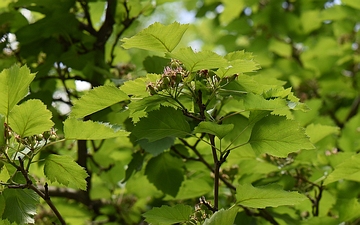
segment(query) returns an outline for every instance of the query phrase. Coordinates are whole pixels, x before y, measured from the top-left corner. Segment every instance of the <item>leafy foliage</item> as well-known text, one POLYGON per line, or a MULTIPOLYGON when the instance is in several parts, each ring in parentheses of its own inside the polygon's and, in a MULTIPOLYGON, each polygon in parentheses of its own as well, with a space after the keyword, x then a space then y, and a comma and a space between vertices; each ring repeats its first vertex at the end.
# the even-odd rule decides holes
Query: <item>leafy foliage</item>
POLYGON ((0 2, 0 197, 0 224, 78 224, 82 223, 107 224, 270 224, 359 224, 358 158, 360 117, 359 113, 359 3, 355 1, 234 1, 226 0, 174 1, 170 0, 114 1, 28 1, 0 2))

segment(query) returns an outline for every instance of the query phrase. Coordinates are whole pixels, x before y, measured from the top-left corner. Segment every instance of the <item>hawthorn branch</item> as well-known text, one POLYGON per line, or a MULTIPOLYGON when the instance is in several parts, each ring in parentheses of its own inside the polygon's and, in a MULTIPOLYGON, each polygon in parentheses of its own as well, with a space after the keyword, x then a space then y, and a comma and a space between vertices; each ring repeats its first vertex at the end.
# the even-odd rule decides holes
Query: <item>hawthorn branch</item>
POLYGON ((19 164, 20 165, 13 164, 11 165, 15 166, 18 171, 20 171, 24 178, 25 178, 26 184, 16 184, 8 185, 8 188, 17 188, 24 189, 26 188, 32 190, 40 196, 48 205, 54 213, 59 220, 62 225, 66 225, 66 223, 62 216, 53 203, 50 198, 48 190, 48 185, 46 182, 44 188, 44 192, 40 190, 37 186, 35 186, 30 178, 27 170, 25 169, 23 160, 19 157, 18 156, 19 164))

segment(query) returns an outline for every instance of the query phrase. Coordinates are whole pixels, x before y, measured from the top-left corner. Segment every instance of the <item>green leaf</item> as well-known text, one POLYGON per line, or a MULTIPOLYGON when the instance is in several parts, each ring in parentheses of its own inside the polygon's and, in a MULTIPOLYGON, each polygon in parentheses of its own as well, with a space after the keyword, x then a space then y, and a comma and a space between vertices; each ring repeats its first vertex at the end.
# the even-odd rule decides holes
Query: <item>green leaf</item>
POLYGON ((190 127, 181 111, 170 107, 162 107, 158 110, 152 111, 148 113, 148 117, 141 119, 136 125, 132 133, 139 139, 147 139, 151 142, 167 137, 184 137, 191 133, 190 127))
POLYGON ((134 80, 130 80, 125 82, 120 88, 120 90, 124 92, 128 95, 133 95, 131 96, 143 98, 150 96, 149 92, 146 90, 146 86, 150 83, 156 83, 157 80, 161 78, 161 76, 156 74, 147 74, 146 77, 141 77, 134 80))
POLYGON ((0 114, 0 152, 2 152, 2 148, 5 144, 5 116, 4 116, 0 114))
POLYGON ((16 133, 22 137, 24 137, 43 133, 43 132, 51 129, 54 124, 51 120, 52 114, 40 100, 32 99, 25 102, 20 105, 14 106, 13 110, 9 113, 9 125, 16 133))
POLYGON ((225 225, 233 225, 238 211, 239 210, 237 206, 234 206, 227 210, 221 209, 213 214, 208 220, 207 218, 203 224, 204 225, 220 225, 218 224, 225 225))
POLYGON ((327 136, 333 134, 337 134, 339 133, 339 129, 338 127, 330 126, 319 124, 311 124, 306 127, 306 134, 310 137, 310 141, 313 143, 316 143, 327 136))
POLYGON ((200 122, 198 126, 194 129, 194 133, 206 133, 214 135, 221 139, 229 133, 234 127, 234 125, 232 124, 217 124, 213 122, 203 121, 205 122, 200 122))
POLYGON ((191 206, 180 204, 178 204, 172 207, 164 205, 159 208, 157 207, 152 208, 152 209, 142 215, 145 217, 145 221, 151 224, 156 225, 163 225, 179 223, 183 223, 189 220, 193 210, 191 206))
POLYGON ((360 127, 360 114, 357 114, 348 121, 347 121, 345 125, 342 129, 341 132, 341 136, 338 140, 339 146, 343 151, 348 152, 355 152, 359 150, 360 150, 360 132, 358 132, 358 128, 360 127))
POLYGON ((303 195, 296 192, 291 192, 283 190, 279 185, 275 184, 271 184, 264 186, 258 187, 254 187, 250 184, 245 184, 237 187, 236 194, 237 204, 247 207, 257 208, 276 207, 284 205, 295 205, 308 198, 303 195))
POLYGON ((157 22, 140 32, 134 36, 130 38, 124 38, 120 41, 125 42, 121 45, 126 49, 133 48, 137 48, 147 50, 159 52, 170 52, 174 50, 174 49, 179 43, 183 35, 187 29, 189 25, 186 24, 182 25, 176 22, 169 25, 163 25, 157 22))
POLYGON ((142 139, 138 141, 139 145, 147 152, 153 154, 151 155, 155 156, 163 152, 171 147, 174 143, 174 138, 172 137, 166 137, 162 139, 156 141, 150 142, 146 139, 142 139))
POLYGON ((262 96, 251 93, 248 93, 244 99, 244 103, 245 109, 250 110, 267 110, 271 111, 277 109, 279 109, 288 108, 285 100, 277 98, 268 100, 264 99, 262 96))
POLYGON ((64 121, 64 133, 66 139, 89 140, 98 140, 118 137, 122 136, 126 136, 130 133, 109 124, 91 121, 82 121, 74 118, 70 118, 64 121))
POLYGON ((183 166, 183 162, 178 158, 174 157, 169 153, 164 153, 160 155, 149 160, 145 170, 145 174, 150 182, 154 184, 158 189, 165 193, 175 197, 178 192, 181 185, 184 179, 183 170, 180 168, 183 166))
POLYGON ((35 74, 30 73, 30 71, 26 66, 20 67, 17 65, 15 65, 10 68, 3 70, 0 74, 0 113, 6 117, 7 117, 9 113, 15 105, 29 93, 29 86, 35 76, 35 74))
POLYGON ((5 200, 5 207, 4 211, 2 215, 2 219, 7 219, 11 222, 15 222, 18 224, 31 224, 35 222, 33 217, 36 213, 37 206, 39 203, 39 197, 33 190, 25 189, 12 189, 6 188, 2 193, 5 200))
POLYGON ((73 186, 82 190, 86 190, 87 185, 85 180, 88 176, 84 168, 77 164, 70 156, 64 155, 59 155, 51 154, 45 159, 44 172, 45 176, 52 182, 58 181, 57 182, 66 186, 73 186))
POLYGON ((254 150, 257 154, 266 153, 274 156, 281 157, 286 157, 289 153, 298 151, 302 149, 313 149, 314 147, 309 140, 304 131, 298 124, 298 123, 292 120, 288 120, 284 117, 274 116, 270 115, 258 121, 254 126, 252 130, 249 142, 254 150))
POLYGON ((221 56, 211 51, 206 51, 194 52, 192 48, 188 47, 189 48, 183 48, 178 51, 175 53, 171 53, 167 54, 169 57, 180 60, 189 71, 191 72, 204 69, 211 69, 224 67, 228 66, 227 61, 221 56))
POLYGON ((346 180, 350 180, 360 182, 360 156, 359 154, 355 154, 350 158, 345 160, 334 168, 334 171, 330 173, 327 177, 324 182, 324 185, 326 185, 336 181, 344 179, 346 180))
POLYGON ((71 117, 82 118, 86 116, 101 110, 110 106, 116 103, 130 99, 125 93, 116 87, 108 85, 109 86, 103 86, 97 87, 91 90, 84 95, 77 101, 75 103, 70 114, 71 117))
POLYGON ((254 60, 252 54, 244 51, 237 51, 229 53, 223 58, 229 60, 228 65, 229 66, 219 68, 215 73, 221 78, 225 77, 226 76, 231 76, 235 74, 240 74, 248 72, 253 72, 259 69, 260 69, 260 65, 256 62, 254 60))
POLYGON ((342 0, 342 4, 348 5, 349 6, 355 9, 356 9, 360 10, 360 3, 359 1, 349 0, 342 0))

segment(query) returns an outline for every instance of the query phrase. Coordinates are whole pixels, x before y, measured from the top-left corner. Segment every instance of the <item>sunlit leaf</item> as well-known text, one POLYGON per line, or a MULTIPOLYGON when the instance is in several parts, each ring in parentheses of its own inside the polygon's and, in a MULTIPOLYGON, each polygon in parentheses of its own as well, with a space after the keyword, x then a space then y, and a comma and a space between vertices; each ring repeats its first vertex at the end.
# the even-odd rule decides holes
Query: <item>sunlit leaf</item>
POLYGON ((278 98, 268 100, 263 97, 259 95, 254 95, 256 94, 248 93, 244 99, 244 105, 247 110, 271 110, 288 108, 287 105, 286 100, 278 98))
POLYGON ((359 154, 355 154, 350 158, 345 160, 341 163, 336 166, 333 172, 328 175, 324 183, 326 185, 336 181, 344 179, 346 180, 350 180, 360 182, 360 156, 359 154))
POLYGON ((5 201, 5 207, 4 211, 2 215, 2 219, 6 219, 11 222, 15 222, 18 224, 34 224, 34 219, 33 217, 36 213, 37 206, 39 203, 39 197, 33 190, 25 189, 13 189, 7 188, 1 193, 4 197, 5 201))
POLYGON ((264 186, 258 187, 254 187, 250 184, 245 184, 237 187, 236 192, 236 196, 237 204, 248 207, 257 208, 276 207, 284 205, 294 205, 299 203, 307 199, 307 197, 296 192, 291 192, 283 190, 280 186, 276 184, 272 184, 264 186))
POLYGON ((133 48, 137 48, 147 50, 161 52, 172 52, 179 43, 188 26, 186 23, 182 25, 176 22, 169 25, 163 25, 157 22, 140 32, 134 36, 130 38, 123 38, 122 41, 125 42, 121 45, 126 49, 133 48))
POLYGON ((150 182, 154 184, 158 189, 165 193, 175 197, 178 192, 181 185, 184 179, 183 171, 181 168, 183 164, 182 160, 178 158, 171 156, 170 153, 163 153, 158 156, 151 159, 148 162, 145 170, 145 174, 150 182))
POLYGON ((127 136, 129 133, 115 126, 110 125, 110 124, 91 121, 82 121, 74 118, 70 118, 64 121, 64 133, 66 139, 89 140, 98 140, 118 137, 123 136, 127 136))
POLYGON ((132 133, 139 139, 147 139, 151 142, 167 137, 184 137, 191 133, 190 127, 183 114, 181 111, 170 107, 162 107, 158 110, 149 112, 147 117, 141 119, 136 125, 132 133))
POLYGON ((124 92, 128 95, 130 95, 136 97, 141 97, 143 98, 151 95, 149 93, 146 89, 146 86, 151 83, 156 83, 157 80, 160 79, 161 76, 156 74, 147 74, 146 77, 141 77, 134 80, 130 80, 125 82, 120 88, 120 90, 124 92))
POLYGON ((4 116, 0 114, 0 152, 2 152, 2 148, 5 144, 5 125, 4 127, 5 120, 5 116, 4 116))
POLYGON ((40 134, 51 129, 54 124, 51 120, 52 114, 40 100, 32 99, 18 105, 14 106, 13 110, 9 113, 9 125, 16 133, 22 137, 30 136, 33 135, 40 134))
POLYGON ((70 156, 64 155, 59 155, 51 154, 46 158, 44 168, 44 173, 47 178, 52 182, 57 182, 66 186, 72 186, 78 188, 82 190, 86 190, 87 185, 85 180, 88 176, 84 168, 77 164, 70 156))
POLYGON ((226 210, 222 209, 221 209, 213 214, 208 220, 207 218, 203 224, 204 225, 220 225, 218 224, 225 225, 233 225, 234 223, 235 218, 239 209, 238 208, 237 206, 233 206, 232 208, 226 210))
POLYGON ((194 52, 194 50, 190 47, 186 48, 183 48, 174 53, 171 53, 167 54, 169 57, 180 60, 185 66, 187 70, 191 71, 191 72, 204 69, 211 69, 225 67, 227 66, 227 63, 225 59, 221 56, 211 51, 206 51, 194 52))
POLYGON ((29 86, 32 81, 35 77, 35 74, 31 73, 29 69, 25 66, 20 67, 17 65, 13 65, 11 68, 3 70, 0 74, 0 114, 4 115, 7 117, 9 113, 15 105, 29 93, 29 86))
POLYGON ((234 127, 234 125, 232 124, 217 124, 213 122, 204 121, 204 122, 199 123, 199 125, 194 129, 194 133, 206 133, 214 135, 221 139, 229 133, 234 127))
POLYGON ((130 98, 122 91, 114 86, 101 86, 95 88, 91 90, 80 98, 74 105, 70 114, 71 117, 81 118, 101 110, 121 101, 127 100, 130 98))
POLYGON ((180 204, 179 204, 172 206, 172 207, 164 205, 160 207, 155 207, 153 208, 149 211, 143 214, 144 218, 145 216, 145 221, 151 224, 156 225, 165 225, 169 224, 182 223, 188 221, 190 218, 191 213, 192 214, 193 210, 191 206, 180 204))
POLYGON ((319 124, 310 124, 310 125, 306 127, 306 134, 310 137, 310 141, 313 143, 315 143, 319 141, 329 135, 333 134, 337 134, 339 133, 339 129, 338 127, 330 126, 319 124))
POLYGON ((270 115, 260 120, 254 125, 249 142, 254 150, 257 154, 264 153, 279 157, 287 157, 288 154, 303 149, 313 149, 314 147, 309 140, 304 131, 301 127, 299 127, 298 123, 292 120, 287 120, 285 117, 273 116, 270 115))

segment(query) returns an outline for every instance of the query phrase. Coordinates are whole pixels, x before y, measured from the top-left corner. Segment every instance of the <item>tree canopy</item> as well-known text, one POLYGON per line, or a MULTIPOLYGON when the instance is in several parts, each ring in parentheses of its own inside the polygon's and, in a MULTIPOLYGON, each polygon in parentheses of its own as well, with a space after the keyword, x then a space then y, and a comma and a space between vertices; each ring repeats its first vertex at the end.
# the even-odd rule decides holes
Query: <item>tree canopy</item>
POLYGON ((360 116, 359 112, 360 98, 360 0, 284 0, 200 0, 194 1, 154 0, 5 0, 0 2, 0 130, 0 224, 18 225, 23 224, 189 224, 221 225, 247 224, 358 224, 360 219, 359 186, 360 116))

